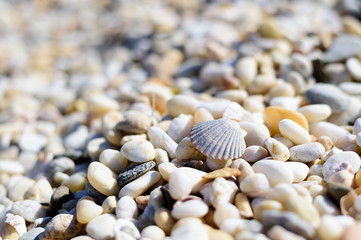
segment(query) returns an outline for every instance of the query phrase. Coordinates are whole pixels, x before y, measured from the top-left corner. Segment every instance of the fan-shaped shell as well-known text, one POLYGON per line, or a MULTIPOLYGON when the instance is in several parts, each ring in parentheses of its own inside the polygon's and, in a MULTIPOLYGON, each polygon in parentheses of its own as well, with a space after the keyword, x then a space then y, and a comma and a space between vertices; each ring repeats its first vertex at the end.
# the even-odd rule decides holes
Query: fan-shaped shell
POLYGON ((197 149, 208 157, 215 159, 225 160, 239 158, 243 153, 246 147, 244 139, 244 132, 236 121, 222 118, 217 120, 205 121, 195 124, 191 130, 191 140, 193 144, 197 149))

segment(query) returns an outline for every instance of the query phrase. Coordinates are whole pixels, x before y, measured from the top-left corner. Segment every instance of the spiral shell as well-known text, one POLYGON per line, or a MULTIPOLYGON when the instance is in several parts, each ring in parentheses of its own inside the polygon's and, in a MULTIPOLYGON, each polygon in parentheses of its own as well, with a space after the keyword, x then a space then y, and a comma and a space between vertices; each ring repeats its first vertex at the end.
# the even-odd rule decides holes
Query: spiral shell
POLYGON ((217 120, 205 121, 195 124, 191 130, 191 140, 193 144, 197 149, 208 157, 215 159, 225 160, 239 158, 243 153, 246 147, 244 139, 244 130, 242 130, 237 122, 229 119, 222 119, 217 120))

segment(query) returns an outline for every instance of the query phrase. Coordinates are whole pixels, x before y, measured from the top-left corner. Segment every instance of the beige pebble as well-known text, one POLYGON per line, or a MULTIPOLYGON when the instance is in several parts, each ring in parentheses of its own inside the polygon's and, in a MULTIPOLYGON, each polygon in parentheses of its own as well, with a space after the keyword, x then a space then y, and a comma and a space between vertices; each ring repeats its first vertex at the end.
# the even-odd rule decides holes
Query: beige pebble
POLYGON ((171 230, 174 225, 176 221, 171 215, 171 211, 165 208, 158 208, 155 212, 154 218, 156 225, 160 228, 168 235, 170 234, 171 230))
POLYGON ((135 219, 138 215, 138 209, 137 205, 135 201, 132 197, 126 195, 122 197, 121 197, 117 203, 115 213, 116 211, 116 216, 119 220, 119 218, 130 219, 135 219))
POLYGON ((294 232, 289 231, 282 227, 278 225, 275 226, 274 226, 267 232, 267 236, 268 236, 273 240, 307 240, 303 237, 298 235, 293 233, 294 232))
POLYGON ((109 196, 103 201, 102 205, 103 211, 103 213, 109 213, 114 214, 115 212, 115 211, 117 204, 117 200, 115 196, 109 196))
POLYGON ((254 172, 251 166, 248 162, 243 159, 237 159, 233 161, 231 165, 231 168, 235 168, 241 171, 241 175, 239 176, 238 177, 238 183, 239 183, 245 178, 254 174, 254 172))
POLYGON ((322 173, 326 180, 334 173, 343 169, 349 170, 353 173, 359 169, 360 169, 360 164, 361 164, 359 155, 357 153, 349 151, 344 151, 346 152, 341 152, 337 153, 326 160, 326 161, 323 165, 322 173))
POLYGON ((253 211, 251 207, 251 205, 247 196, 247 195, 241 192, 240 192, 236 194, 234 202, 235 206, 237 206, 241 216, 246 218, 250 218, 253 217, 253 211))
POLYGON ((117 176, 116 174, 103 164, 99 162, 92 162, 89 166, 88 168, 88 172, 87 176, 90 183, 96 190, 107 196, 114 195, 118 194, 120 188, 119 187, 116 180, 117 176))
POLYGON ((130 161, 138 163, 141 163, 149 161, 154 159, 155 157, 155 150, 153 146, 149 141, 143 140, 133 140, 123 145, 121 149, 121 154, 130 161))
POLYGON ((108 143, 106 139, 102 137, 98 137, 100 138, 95 138, 89 141, 87 145, 86 150, 89 156, 92 160, 98 160, 101 153, 101 152, 107 149, 115 149, 113 148, 115 147, 108 143))
POLYGON ((321 222, 317 230, 318 236, 319 236, 321 240, 336 240, 341 238, 344 231, 346 227, 352 226, 354 223, 354 219, 349 216, 339 216, 325 215, 321 217, 321 222))
POLYGON ((191 140, 190 137, 184 137, 177 146, 175 153, 175 157, 180 161, 194 160, 206 160, 207 157, 203 154, 197 149, 196 149, 191 140))
POLYGON ((287 201, 288 197, 292 195, 298 195, 297 191, 293 188, 291 184, 283 183, 279 183, 281 184, 277 184, 266 196, 267 199, 270 199, 275 200, 282 203, 283 205, 287 201))
POLYGON ((89 222, 93 219, 102 214, 103 210, 103 208, 95 203, 93 199, 89 197, 83 197, 77 202, 76 207, 76 217, 78 222, 84 224, 88 223, 89 222))
POLYGON ((193 117, 194 124, 198 123, 198 122, 214 120, 214 117, 212 115, 207 109, 203 108, 199 108, 195 111, 194 115, 194 119, 193 117))
POLYGON ((240 183, 240 190, 248 195, 253 196, 262 195, 266 193, 270 190, 270 186, 269 182, 264 174, 260 173, 256 173, 253 175, 251 175, 243 179, 240 183))
POLYGON ((255 78, 250 84, 248 87, 248 92, 251 94, 263 94, 270 90, 270 89, 276 82, 275 78, 272 76, 263 75, 259 75, 255 77, 255 78))
POLYGON ((244 100, 242 106, 243 104, 244 109, 245 109, 253 113, 258 112, 263 113, 265 108, 264 99, 263 95, 251 95, 244 100))
POLYGON ((333 146, 333 143, 331 139, 327 136, 322 136, 318 137, 316 141, 323 145, 323 146, 325 149, 325 151, 329 151, 333 146))
POLYGON ((238 76, 240 80, 242 85, 248 87, 255 78, 257 74, 257 61, 252 57, 244 57, 240 59, 239 59, 237 63, 235 68, 235 72, 236 76, 238 76))
POLYGON ((223 168, 230 167, 230 166, 232 163, 232 159, 224 160, 209 158, 207 158, 206 163, 207 167, 212 170, 222 169, 223 168))
POLYGON ((247 146, 257 145, 258 146, 262 146, 263 148, 265 140, 270 137, 270 133, 265 125, 259 123, 247 121, 243 121, 241 122, 240 123, 240 127, 248 133, 245 137, 245 141, 247 146))
POLYGON ((348 134, 341 137, 335 142, 334 146, 344 151, 351 151, 355 152, 359 154, 361 153, 361 148, 357 143, 357 134, 356 136, 352 134, 348 134))
POLYGON ((110 239, 114 238, 115 234, 114 228, 115 228, 116 219, 114 215, 110 214, 103 214, 95 218, 86 225, 86 231, 89 236, 94 238, 95 239, 103 240, 110 239), (101 231, 98 230, 101 229, 101 231))
POLYGON ((279 129, 281 133, 284 137, 286 137, 296 144, 303 144, 311 142, 311 138, 307 131, 305 129, 295 122, 289 119, 284 119, 279 122, 279 129))
POLYGON ((53 193, 53 189, 51 185, 48 180, 45 177, 38 180, 37 181, 25 194, 24 197, 26 199, 31 199, 41 203, 49 203, 50 201, 50 199, 53 193))
POLYGON ((277 97, 294 97, 295 95, 295 90, 293 86, 289 83, 284 81, 285 80, 279 80, 281 81, 277 81, 275 85, 271 87, 271 88, 267 93, 265 97, 267 99, 271 99, 277 97))
POLYGON ((212 182, 206 184, 201 188, 200 192, 205 202, 212 205, 213 207, 217 208, 218 205, 225 203, 229 203, 233 202, 234 197, 238 189, 237 185, 232 181, 230 180, 228 181, 224 178, 220 177, 218 178, 217 178, 212 182))
POLYGON ((280 211, 284 210, 284 209, 283 205, 279 202, 274 200, 265 200, 259 203, 254 206, 253 207, 254 215, 254 219, 261 221, 261 219, 263 211, 270 210, 280 210, 280 211))
POLYGON ((173 117, 175 117, 181 114, 189 114, 193 115, 195 112, 200 103, 199 102, 199 101, 194 98, 190 96, 182 95, 177 95, 172 98, 166 103, 167 112, 173 117))
POLYGON ((238 176, 242 174, 241 173, 240 170, 233 168, 222 168, 224 169, 215 170, 206 174, 203 176, 201 177, 204 179, 211 180, 215 179, 219 177, 223 177, 225 178, 234 176, 238 176))
POLYGON ((338 183, 342 184, 350 188, 353 183, 354 178, 354 174, 351 173, 347 170, 341 170, 332 174, 329 178, 327 182, 338 183))
POLYGON ((122 146, 128 142, 135 140, 147 140, 147 135, 145 134, 136 134, 134 135, 127 135, 122 137, 120 141, 120 145, 122 146))
POLYGON ((303 114, 309 123, 318 122, 326 120, 331 114, 331 108, 326 104, 311 104, 313 105, 309 105, 299 108, 298 111, 302 114, 303 114))
POLYGON ((225 204, 218 205, 214 213, 214 221, 218 227, 221 226, 222 222, 227 219, 232 218, 240 218, 240 214, 238 208, 232 204, 230 203, 223 203, 225 204))
POLYGON ((286 209, 295 213, 303 219, 309 223, 314 226, 318 225, 320 221, 320 217, 318 212, 314 205, 301 196, 295 195, 290 195, 285 203, 285 205, 286 209))
POLYGON ((123 115, 121 112, 117 111, 109 111, 103 116, 102 121, 102 130, 103 134, 108 141, 115 145, 119 146, 122 135, 120 132, 115 130, 115 128, 116 124, 122 120, 123 120, 123 115))
POLYGON ((233 89, 229 90, 221 91, 217 92, 215 96, 218 98, 222 98, 227 99, 233 102, 241 103, 248 97, 248 93, 245 90, 241 89, 233 89))
POLYGON ((7 181, 6 186, 7 191, 8 195, 8 198, 14 201, 19 201, 24 200, 24 196, 27 191, 35 184, 35 181, 27 177, 20 175, 14 175, 7 181))
POLYGON ((152 126, 148 131, 147 135, 148 135, 149 138, 151 143, 153 144, 154 148, 160 148, 168 152, 169 157, 173 159, 175 156, 175 152, 177 147, 177 143, 171 138, 160 128, 156 126, 152 126))
POLYGON ((265 144, 269 152, 273 159, 281 161, 286 161, 288 160, 290 156, 290 152, 288 148, 282 143, 273 138, 268 138, 265 142, 265 144))
POLYGON ((257 161, 268 156, 268 151, 264 148, 260 146, 253 145, 246 148, 241 158, 247 161, 248 162, 252 163, 257 161))
POLYGON ((353 80, 360 82, 361 80, 361 62, 356 58, 349 58, 346 62, 346 68, 348 72, 351 76, 353 80))
POLYGON ((169 161, 169 160, 167 152, 165 150, 158 148, 156 148, 155 151, 155 156, 154 160, 156 161, 156 165, 158 166, 162 163, 170 162, 169 161))
POLYGON ((294 143, 290 140, 288 138, 284 137, 280 134, 275 134, 273 138, 285 145, 288 148, 290 148, 294 146, 294 143))
POLYGON ((164 180, 169 181, 169 177, 172 172, 176 169, 177 169, 177 166, 173 163, 169 162, 167 163, 163 163, 158 166, 158 169, 161 175, 164 180))
POLYGON ((140 111, 136 110, 129 110, 123 113, 123 119, 117 123, 115 127, 117 131, 119 131, 134 134, 139 134, 146 133, 150 126, 151 126, 152 122, 151 118, 146 114, 140 111))
POLYGON ((234 238, 230 234, 224 231, 215 229, 209 226, 210 225, 202 224, 207 228, 209 240, 215 240, 219 239, 226 240, 231 240, 234 238))
POLYGON ((183 201, 178 200, 173 206, 171 213, 172 217, 176 218, 174 219, 179 219, 187 217, 198 217, 200 218, 205 216, 208 212, 208 208, 207 204, 203 201, 199 199, 193 199, 189 200, 183 201))
POLYGON ((331 123, 323 121, 319 122, 310 124, 310 134, 314 135, 315 137, 328 136, 332 141, 334 143, 338 141, 338 139, 344 135, 349 134, 349 132, 341 127, 331 123))
POLYGON ((361 223, 360 222, 356 222, 355 224, 345 227, 345 228, 342 235, 342 240, 351 240, 359 238, 360 234, 361 223))
POLYGON ((69 188, 71 192, 75 193, 77 192, 85 189, 85 186, 88 181, 85 173, 74 173, 76 174, 72 174, 69 178, 65 179, 62 183, 62 185, 67 187, 69 188))
POLYGON ((133 199, 142 194, 160 180, 160 173, 156 171, 149 171, 135 180, 125 185, 120 191, 118 195, 119 199, 120 198, 127 195, 128 196, 132 197, 133 199))
POLYGON ((99 157, 99 161, 108 167, 113 171, 116 173, 119 173, 126 168, 128 164, 128 160, 118 151, 113 149, 107 149, 103 151, 102 151, 99 157))
POLYGON ((110 98, 105 95, 95 94, 97 95, 93 95, 87 100, 89 110, 91 114, 96 115, 103 115, 108 112, 113 110, 117 110, 119 109, 119 105, 118 102, 113 99, 110 98))

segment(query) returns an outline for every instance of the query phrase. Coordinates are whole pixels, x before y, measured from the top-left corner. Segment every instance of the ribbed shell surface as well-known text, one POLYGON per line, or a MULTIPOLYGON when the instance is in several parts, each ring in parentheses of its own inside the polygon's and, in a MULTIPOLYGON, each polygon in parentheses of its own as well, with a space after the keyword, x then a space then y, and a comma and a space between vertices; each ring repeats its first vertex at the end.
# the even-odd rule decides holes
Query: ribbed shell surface
POLYGON ((208 157, 215 159, 225 160, 239 158, 243 153, 246 147, 242 130, 237 122, 229 119, 219 119, 217 120, 205 121, 195 124, 191 130, 191 140, 193 144, 197 149, 208 157))

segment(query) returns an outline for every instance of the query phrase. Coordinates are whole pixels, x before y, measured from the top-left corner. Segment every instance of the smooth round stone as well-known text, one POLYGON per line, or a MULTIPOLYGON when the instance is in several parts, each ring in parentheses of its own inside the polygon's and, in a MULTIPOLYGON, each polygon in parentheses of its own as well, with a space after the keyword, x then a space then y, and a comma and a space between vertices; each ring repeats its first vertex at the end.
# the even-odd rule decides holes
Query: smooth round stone
POLYGON ((309 129, 307 120, 306 119, 303 115, 295 111, 279 107, 271 106, 273 107, 267 107, 264 112, 264 123, 268 128, 272 137, 274 134, 280 133, 279 126, 279 122, 284 119, 289 119, 300 125, 302 127, 307 131, 309 129))
POLYGON ((160 228, 154 225, 149 225, 151 226, 148 226, 141 231, 141 235, 142 239, 158 240, 162 240, 166 238, 164 231, 160 228))
MULTIPOLYGON (((207 203, 211 203, 213 207, 217 208, 217 206, 224 203, 225 202, 232 202, 235 196, 238 189, 237 185, 234 182, 228 181, 224 178, 228 176, 220 177, 215 178, 213 182, 204 185, 201 190, 200 192, 203 197, 203 200, 207 203)), ((225 168, 212 172, 214 173, 218 173, 222 174, 223 170, 227 169, 231 170, 236 170, 238 169, 229 168, 225 168)), ((205 177, 210 175, 206 175, 203 177, 205 177)))
POLYGON ((139 239, 140 237, 140 233, 139 231, 133 222, 129 219, 117 219, 115 225, 115 234, 117 238, 119 236, 119 232, 121 234, 123 233, 127 235, 127 237, 129 236, 133 238, 131 239, 139 239))
POLYGON ((115 213, 116 208, 117 204, 117 200, 115 196, 110 196, 106 198, 102 204, 103 212, 104 213, 115 213))
POLYGON ((199 122, 205 121, 214 120, 214 117, 212 115, 207 109, 203 108, 199 108, 195 111, 194 115, 194 119, 193 117, 194 124, 198 123, 199 122))
POLYGON ((290 155, 289 149, 282 143, 273 138, 268 138, 265 142, 266 148, 267 146, 268 151, 274 160, 285 161, 286 161, 289 159, 290 155))
POLYGON ((153 127, 150 127, 147 134, 149 138, 151 143, 153 144, 154 148, 160 148, 168 152, 168 154, 170 158, 174 158, 177 146, 177 143, 171 138, 169 136, 166 132, 159 127, 155 126, 151 126, 153 127))
POLYGON ((95 238, 93 239, 105 240, 114 238, 115 233, 114 230, 116 219, 114 215, 110 214, 104 214, 95 218, 86 225, 86 231, 89 236, 95 238))
POLYGON ((307 56, 297 53, 293 53, 290 59, 290 64, 292 69, 295 71, 299 72, 302 76, 306 78, 310 76, 312 73, 312 64, 310 60, 310 59, 307 58, 307 56))
POLYGON ((123 170, 128 166, 128 160, 120 153, 122 152, 112 149, 107 149, 103 151, 102 151, 99 157, 99 161, 108 167, 113 171, 116 173, 120 173, 123 170))
POLYGON ((303 92, 305 88, 306 83, 302 75, 299 73, 295 71, 292 71, 288 74, 287 78, 287 82, 289 82, 294 87, 296 94, 298 94, 303 93, 303 92))
POLYGON ((238 208, 232 204, 230 203, 223 203, 225 204, 218 205, 214 213, 213 219, 214 219, 215 224, 219 227, 220 227, 223 221, 227 219, 233 218, 238 219, 240 218, 240 214, 238 208))
POLYGON ((277 97, 294 97, 295 95, 295 90, 291 84, 282 80, 280 81, 278 81, 267 93, 265 97, 267 99, 271 99, 277 97))
POLYGON ((50 222, 46 225, 45 230, 39 237, 40 240, 53 239, 59 239, 63 240, 70 239, 73 237, 77 236, 83 229, 82 225, 76 221, 76 217, 74 215, 70 214, 58 214, 50 220, 50 222))
POLYGON ((14 175, 8 180, 6 184, 7 194, 8 198, 9 198, 14 201, 19 201, 24 200, 24 196, 27 191, 32 187, 34 186, 35 182, 34 180, 24 176, 20 175, 14 175))
POLYGON ((146 133, 152 123, 150 117, 144 113, 140 111, 134 110, 129 110, 125 112, 124 111, 123 117, 124 115, 124 119, 117 123, 115 127, 118 131, 122 131, 128 133, 135 134, 133 133, 139 134, 146 133))
POLYGON ((38 227, 31 229, 27 232, 22 235, 19 240, 33 240, 37 239, 37 238, 41 233, 45 231, 45 229, 41 227, 38 227))
POLYGON ((240 190, 245 193, 249 195, 254 196, 261 195, 267 192, 270 188, 270 184, 265 174, 261 173, 255 173, 255 174, 245 177, 240 183, 240 190))
POLYGON ((276 78, 275 80, 274 76, 264 75, 257 75, 255 79, 252 81, 248 87, 248 92, 251 94, 264 94, 268 91, 269 91, 272 86, 276 83, 276 78))
POLYGON ((78 222, 84 224, 85 224, 89 222, 93 219, 101 215, 103 211, 103 208, 95 203, 90 197, 84 197, 78 201, 76 205, 76 217, 78 222))
POLYGON ((347 70, 351 76, 353 80, 360 82, 361 80, 361 62, 356 58, 349 58, 346 62, 346 66, 347 70))
POLYGON ((319 83, 317 84, 316 84, 305 93, 305 96, 308 102, 312 104, 325 104, 329 105, 332 110, 332 113, 339 113, 345 111, 348 107, 351 101, 351 98, 340 90, 340 89, 332 85, 328 84, 319 83))
MULTIPOLYGON (((233 236, 237 236, 238 238, 239 233, 244 232, 251 231, 249 232, 257 233, 261 232, 262 228, 262 224, 259 221, 255 220, 248 220, 236 218, 229 218, 224 220, 221 224, 220 229, 232 235, 233 236)), ((250 238, 253 239, 255 238, 250 238)))
POLYGON ((137 204, 133 198, 129 196, 124 196, 117 201, 116 211, 115 209, 116 217, 119 218, 126 218, 133 219, 137 217, 138 215, 138 209, 137 204))
POLYGON ((290 160, 295 161, 306 163, 310 162, 319 158, 325 154, 325 149, 323 145, 317 142, 313 142, 311 143, 303 144, 292 147, 289 149, 290 153, 290 160))
POLYGON ((46 216, 46 211, 42 206, 42 205, 37 202, 33 200, 25 200, 21 201, 16 201, 12 206, 11 211, 14 215, 15 214, 22 216, 25 219, 30 222, 34 222, 37 218, 41 218, 46 216))
POLYGON ((34 152, 38 152, 43 148, 44 148, 47 143, 47 137, 43 136, 45 135, 34 133, 23 133, 20 137, 19 142, 20 143, 18 143, 21 150, 25 151, 34 152))
MULTIPOLYGON (((345 151, 343 152, 337 153, 326 160, 326 161, 323 165, 322 172, 324 177, 326 178, 330 177, 330 174, 332 174, 337 171, 338 167, 339 168, 342 163, 349 163, 352 168, 353 172, 357 172, 360 168, 361 164, 361 161, 359 156, 357 153, 349 151, 345 151)), ((338 169, 341 170, 343 169, 338 169)))
POLYGON ((199 107, 207 109, 215 119, 220 118, 222 117, 229 104, 232 102, 228 101, 230 100, 224 99, 215 98, 208 101, 202 101, 199 107))
POLYGON ((351 240, 358 239, 361 233, 361 224, 360 222, 356 222, 355 224, 348 226, 344 229, 341 240, 351 240))
POLYGON ((338 62, 346 59, 350 57, 355 56, 359 54, 361 50, 361 43, 360 38, 356 36, 343 34, 336 37, 332 43, 332 44, 327 50, 323 56, 322 60, 326 62, 338 62))
POLYGON ((338 216, 325 215, 323 216, 322 216, 320 225, 319 225, 317 230, 318 236, 320 236, 321 240, 337 239, 341 239, 342 236, 347 228, 352 226, 356 223, 355 222, 353 218, 349 216, 338 216))
POLYGON ((263 147, 254 145, 255 146, 250 146, 246 148, 241 158, 247 161, 252 163, 264 158, 268 156, 268 151, 264 148, 263 147))
POLYGON ((161 175, 164 180, 169 181, 169 178, 172 172, 176 169, 177 169, 177 167, 174 163, 168 162, 166 163, 161 163, 158 167, 158 171, 159 171, 161 175))
POLYGON ((300 182, 306 179, 307 176, 309 172, 309 168, 306 164, 299 162, 285 162, 288 166, 292 170, 293 174, 294 177, 293 182, 300 182))
POLYGON ((160 173, 156 171, 148 171, 148 172, 141 176, 137 179, 129 183, 122 188, 119 193, 118 196, 120 198, 124 196, 131 196, 129 197, 135 198, 140 195, 142 194, 160 180, 160 173))
POLYGON ((70 177, 66 179, 62 182, 62 185, 67 186, 70 190, 71 191, 75 193, 77 192, 85 189, 86 184, 88 181, 86 177, 86 174, 82 172, 81 172, 71 175, 70 177))
POLYGON ((208 240, 209 236, 207 230, 203 225, 200 220, 196 221, 192 220, 195 218, 186 218, 181 220, 177 222, 177 228, 173 228, 170 236, 172 240, 182 240, 186 239, 193 240, 208 240), (180 221, 185 220, 184 223, 180 221))
POLYGON ((361 95, 361 83, 357 82, 343 82, 338 85, 338 86, 341 90, 350 95, 361 95))
POLYGON ((311 138, 308 132, 301 126, 295 122, 289 119, 284 119, 279 122, 279 129, 282 135, 287 138, 291 140, 293 143, 298 144, 303 144, 311 142, 311 138))
POLYGON ((182 139, 177 146, 175 154, 176 159, 180 161, 184 161, 192 159, 193 160, 206 160, 206 156, 203 154, 197 149, 196 149, 191 140, 190 137, 186 137, 182 139))
POLYGON ((18 174, 22 174, 25 172, 25 168, 24 167, 20 162, 13 160, 0 160, 0 172, 1 172, 13 175, 18 174))
POLYGON ((90 183, 96 190, 103 194, 107 196, 113 195, 117 195, 120 189, 117 183, 116 178, 117 180, 117 175, 113 172, 106 166, 103 164, 99 162, 92 162, 89 166, 87 176, 90 183))
POLYGON ((323 122, 320 122, 314 123, 310 125, 310 134, 314 135, 316 137, 327 136, 331 139, 333 143, 335 143, 342 137, 347 134, 349 134, 349 132, 343 128, 331 123, 322 121, 323 122))
POLYGON ((171 215, 171 214, 170 210, 161 207, 156 210, 154 214, 154 218, 156 225, 162 229, 168 236, 172 228, 176 221, 171 215))
POLYGON ((105 138, 101 137, 97 138, 95 138, 89 141, 86 148, 87 153, 92 160, 96 160, 100 158, 99 157, 102 151, 106 149, 114 149, 115 147, 108 142, 105 138))
POLYGON ((52 173, 61 172, 65 173, 70 174, 73 169, 75 168, 75 164, 73 160, 67 157, 59 157, 61 158, 57 158, 51 161, 48 166, 49 170, 52 173))
POLYGON ((222 98, 227 99, 234 102, 241 103, 247 98, 248 94, 245 90, 241 89, 240 90, 236 89, 230 89, 232 90, 228 90, 217 92, 216 95, 217 98, 222 98))
POLYGON ((191 200, 187 200, 183 202, 181 201, 177 201, 173 206, 171 213, 174 218, 179 219, 187 217, 204 217, 208 212, 208 207, 206 203, 201 200, 195 199, 191 200))
POLYGON ((182 95, 177 95, 167 101, 166 105, 167 111, 168 112, 170 116, 175 117, 179 116, 181 114, 189 114, 193 115, 199 105, 200 104, 198 100, 190 96, 182 95))
POLYGON ((270 137, 270 133, 265 125, 258 123, 248 121, 244 121, 239 124, 241 128, 247 132, 247 134, 245 137, 245 141, 247 146, 251 146, 253 145, 260 146, 264 146, 266 139, 270 137))
POLYGON ((309 123, 317 122, 326 120, 331 114, 332 111, 331 110, 330 106, 326 104, 314 104, 310 105, 304 106, 298 109, 299 112, 304 115, 309 123))
POLYGON ((128 159, 130 161, 140 163, 146 162, 154 159, 155 157, 155 150, 153 146, 149 141, 143 140, 133 140, 129 142, 125 144, 124 144, 121 150, 122 155, 128 159))
POLYGON ((115 100, 105 95, 97 94, 95 94, 88 99, 88 104, 90 113, 94 115, 103 115, 108 112, 114 110, 118 110, 119 108, 119 103, 115 100))
POLYGON ((319 195, 314 198, 314 205, 317 210, 320 214, 321 215, 339 215, 340 213, 340 211, 334 202, 330 199, 325 196, 321 195, 319 195))
POLYGON ((280 183, 292 183, 294 179, 293 171, 292 170, 285 162, 274 160, 261 160, 256 162, 256 163, 252 165, 252 169, 257 173, 263 173, 267 178, 271 186, 275 186, 280 183))
POLYGON ((246 86, 246 87, 250 85, 250 84, 255 78, 257 74, 257 61, 252 57, 242 57, 244 58, 239 59, 237 63, 235 68, 235 72, 236 76, 238 76, 242 84, 242 85, 246 86))
POLYGON ((289 211, 291 211, 295 213, 307 222, 313 226, 317 226, 318 225, 320 221, 320 217, 318 212, 314 205, 305 198, 298 195, 291 195, 293 196, 289 196, 285 204, 285 208, 289 211))
POLYGON ((279 96, 281 97, 276 97, 272 98, 269 102, 270 107, 278 107, 286 109, 293 111, 297 111, 297 110, 299 107, 302 99, 298 97, 289 97, 279 96))
POLYGON ((185 137, 190 135, 190 132, 193 125, 193 119, 192 115, 190 115, 180 114, 180 115, 172 120, 169 126, 168 131, 168 135, 177 143, 178 143, 185 137))

